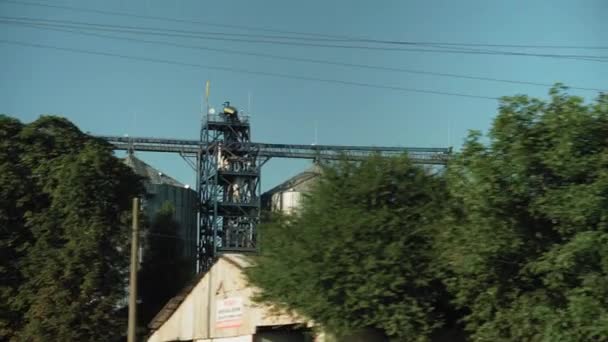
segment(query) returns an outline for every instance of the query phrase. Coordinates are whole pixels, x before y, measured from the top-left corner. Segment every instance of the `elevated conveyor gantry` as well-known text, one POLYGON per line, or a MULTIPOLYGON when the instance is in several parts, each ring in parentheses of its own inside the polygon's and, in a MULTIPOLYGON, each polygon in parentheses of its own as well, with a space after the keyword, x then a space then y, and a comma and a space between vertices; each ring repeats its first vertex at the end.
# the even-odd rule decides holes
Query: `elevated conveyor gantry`
POLYGON ((199 271, 206 271, 212 264, 219 252, 255 252, 257 248, 257 227, 260 217, 260 175, 263 164, 271 158, 288 158, 334 160, 345 158, 351 160, 361 160, 373 154, 388 156, 395 156, 407 153, 413 162, 421 164, 436 165, 446 165, 451 153, 451 148, 432 148, 365 146, 311 145, 260 143, 251 142, 251 129, 249 117, 241 113, 227 102, 220 114, 207 114, 202 124, 199 140, 170 139, 147 137, 97 136, 112 144, 116 150, 178 153, 195 168, 197 177, 198 206, 199 218, 198 259, 199 271))

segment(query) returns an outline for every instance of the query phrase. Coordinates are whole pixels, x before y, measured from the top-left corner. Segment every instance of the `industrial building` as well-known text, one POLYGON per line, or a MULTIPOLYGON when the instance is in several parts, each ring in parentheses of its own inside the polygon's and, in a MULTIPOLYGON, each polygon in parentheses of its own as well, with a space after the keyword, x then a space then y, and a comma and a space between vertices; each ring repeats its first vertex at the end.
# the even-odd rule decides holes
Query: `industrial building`
POLYGON ((148 326, 152 330, 148 342, 185 341, 214 342, 313 342, 310 325, 303 318, 283 313, 277 313, 271 308, 255 304, 251 299, 256 289, 248 285, 243 274, 244 269, 250 262, 246 255, 226 253, 221 255, 208 272, 196 278, 194 282, 175 297, 169 301, 148 326))
MULTIPOLYGON (((167 303, 149 325, 152 332, 148 341, 153 342, 178 341, 221 342, 303 342, 322 341, 322 337, 313 337, 311 324, 302 318, 284 313, 278 313, 271 308, 253 303, 251 297, 257 289, 247 284, 243 271, 251 262, 246 254, 226 253, 221 255, 208 272, 198 277, 167 303)), ((320 173, 319 166, 314 166, 270 190, 261 196, 264 206, 290 214, 299 204, 302 193, 308 190, 313 180, 320 173)))
MULTIPOLYGON (((325 161, 346 159, 351 160, 363 160, 371 155, 396 156, 407 153, 413 162, 430 165, 445 165, 451 153, 451 148, 440 148, 316 145, 261 143, 252 141, 250 116, 225 101, 223 108, 217 112, 209 106, 203 116, 199 139, 173 139, 150 137, 133 137, 99 136, 113 145, 116 150, 157 152, 178 154, 196 171, 197 209, 198 217, 197 256, 198 272, 204 272, 212 266, 219 255, 223 253, 254 253, 258 250, 256 226, 259 222, 262 203, 260 184, 261 169, 270 158, 294 158, 325 161)), ((279 206, 289 206, 289 200, 299 201, 281 189, 285 197, 279 206)))
POLYGON ((267 191, 261 196, 262 206, 263 209, 269 211, 277 211, 289 214, 294 212, 300 205, 304 194, 310 191, 315 179, 321 174, 321 166, 315 162, 310 168, 300 173, 286 181, 274 187, 267 191))
MULTIPOLYGON (((238 342, 329 341, 322 334, 310 335, 313 324, 294 314, 288 315, 254 303, 251 296, 257 290, 247 284, 242 271, 251 263, 250 256, 258 251, 257 227, 262 208, 292 213, 299 207, 303 197, 320 173, 320 167, 316 165, 262 195, 260 183, 261 168, 270 158, 298 158, 316 160, 361 160, 372 154, 392 156, 408 153, 414 162, 438 165, 445 164, 451 149, 439 148, 416 148, 356 146, 306 145, 255 143, 251 138, 250 117, 227 102, 218 114, 211 107, 204 116, 198 140, 120 137, 102 137, 113 144, 117 150, 177 153, 196 170, 196 195, 191 199, 191 190, 141 162, 131 154, 126 162, 150 180, 147 185, 150 198, 146 199, 146 212, 161 204, 170 197, 176 204, 177 211, 184 210, 181 220, 185 223, 179 234, 185 240, 199 242, 184 250, 184 256, 193 255, 199 274, 190 285, 169 301, 151 322, 149 341, 205 341, 238 342), (198 215, 192 226, 189 214, 198 215), (194 230, 198 222, 198 233, 194 230)), ((372 336, 359 335, 350 337, 346 341, 380 341, 372 336)))
MULTIPOLYGON (((135 173, 144 178, 144 183, 146 194, 142 201, 142 209, 145 215, 149 220, 153 219, 161 207, 167 202, 171 204, 175 210, 173 219, 179 224, 179 230, 175 232, 176 238, 166 243, 175 243, 179 241, 179 249, 181 254, 175 256, 192 261, 188 272, 195 274, 196 266, 197 249, 196 245, 197 233, 197 217, 196 213, 197 207, 197 194, 194 190, 151 166, 135 156, 133 153, 129 153, 123 160, 135 173)), ((146 236, 144 234, 140 259, 146 251, 146 236)))

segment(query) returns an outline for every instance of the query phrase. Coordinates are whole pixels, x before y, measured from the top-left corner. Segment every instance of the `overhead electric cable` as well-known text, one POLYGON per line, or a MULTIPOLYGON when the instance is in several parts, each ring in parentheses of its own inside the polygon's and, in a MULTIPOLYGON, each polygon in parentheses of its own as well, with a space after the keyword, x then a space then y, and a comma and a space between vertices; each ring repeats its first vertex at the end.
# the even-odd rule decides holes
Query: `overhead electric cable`
MULTIPOLYGON (((281 56, 270 54, 245 51, 214 48, 203 46, 190 45, 163 41, 146 40, 126 37, 121 37, 74 30, 52 28, 31 24, 23 24, 28 27, 39 28, 60 32, 64 32, 82 35, 98 37, 108 39, 127 41, 139 43, 153 44, 208 51, 239 55, 260 57, 279 60, 283 60, 318 64, 384 71, 426 75, 455 78, 484 81, 503 83, 531 85, 536 86, 549 87, 554 84, 526 81, 511 80, 458 74, 433 72, 429 71, 372 65, 351 63, 347 63, 316 59, 281 56)), ((606 92, 606 89, 570 86, 571 89, 606 92)), ((5 22, 0 19, 0 24, 5 22)))
POLYGON ((440 95, 462 97, 489 100, 497 100, 500 98, 487 96, 461 93, 439 91, 423 89, 373 84, 362 82, 348 81, 333 79, 318 78, 312 77, 261 71, 255 71, 244 69, 230 67, 206 65, 193 63, 180 62, 171 60, 126 55, 114 53, 64 47, 49 45, 8 40, 0 40, 1 43, 40 48, 84 54, 114 57, 125 59, 165 64, 185 66, 205 69, 226 71, 228 72, 250 74, 270 77, 299 80, 317 82, 331 84, 337 84, 355 86, 369 88, 391 90, 396 91, 440 95))
POLYGON ((608 46, 585 46, 563 45, 516 44, 498 44, 441 42, 415 41, 385 40, 361 37, 356 37, 345 35, 327 34, 281 30, 273 28, 268 28, 229 24, 216 22, 189 20, 185 19, 135 14, 113 11, 86 8, 25 1, 5 0, 0 0, 1 2, 25 6, 34 6, 100 14, 162 21, 186 24, 220 27, 250 31, 268 32, 313 37, 320 37, 381 44, 412 45, 434 45, 479 47, 520 48, 547 49, 575 49, 598 50, 608 50, 608 46))
POLYGON ((203 31, 189 30, 166 28, 162 28, 146 26, 133 26, 123 25, 94 23, 69 20, 60 20, 43 18, 27 17, 22 17, 0 16, 0 19, 7 20, 12 20, 20 22, 26 22, 51 24, 72 25, 107 28, 111 28, 127 30, 176 33, 188 35, 184 37, 213 36, 231 36, 253 38, 284 40, 334 42, 352 42, 352 39, 320 38, 280 35, 259 34, 249 33, 240 33, 213 31, 203 31))
POLYGON ((578 55, 552 54, 546 54, 506 51, 493 51, 462 49, 451 49, 439 48, 442 50, 436 50, 425 48, 392 48, 360 45, 326 44, 288 41, 284 40, 252 39, 236 38, 216 37, 211 34, 203 35, 165 32, 161 32, 157 29, 146 27, 111 25, 85 23, 81 22, 66 22, 66 24, 48 23, 40 20, 7 19, 7 17, 0 17, 5 20, 17 23, 27 23, 50 27, 71 28, 125 33, 166 36, 170 37, 193 38, 199 39, 249 43, 311 47, 350 49, 394 51, 445 53, 485 55, 494 55, 517 56, 536 57, 557 58, 580 59, 589 61, 604 62, 608 62, 608 56, 578 55))
POLYGON ((23 1, 5 0, 0 0, 0 2, 8 3, 26 6, 33 6, 50 8, 61 9, 79 12, 84 12, 118 16, 152 20, 156 20, 176 23, 202 25, 207 26, 221 27, 244 30, 251 31, 271 32, 287 34, 306 35, 310 36, 327 37, 331 38, 333 35, 329 35, 310 33, 304 33, 295 31, 271 29, 247 26, 236 25, 216 22, 200 21, 191 20, 176 18, 134 14, 121 12, 68 6, 53 4, 23 1))

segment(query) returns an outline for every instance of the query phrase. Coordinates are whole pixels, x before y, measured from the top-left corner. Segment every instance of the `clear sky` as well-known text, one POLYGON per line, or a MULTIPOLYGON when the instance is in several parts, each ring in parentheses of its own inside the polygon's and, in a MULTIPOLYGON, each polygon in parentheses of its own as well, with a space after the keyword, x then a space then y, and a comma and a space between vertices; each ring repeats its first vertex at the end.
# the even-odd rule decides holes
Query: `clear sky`
MULTIPOLYGON (((82 130, 97 134, 170 137, 193 139, 198 137, 205 80, 211 80, 211 103, 217 108, 226 100, 246 109, 251 102, 253 141, 260 142, 309 144, 315 141, 315 121, 318 125, 317 142, 321 144, 417 146, 424 147, 459 146, 469 129, 487 130, 496 112, 497 100, 419 93, 290 79, 21 46, 0 42, 0 111, 28 122, 43 114, 63 115, 76 123, 82 130)), ((515 44, 608 47, 608 2, 604 0, 500 1, 390 1, 322 0, 292 1, 109 0, 105 1, 77 0, 0 0, 0 19, 22 17, 112 25, 152 27, 167 30, 209 31, 219 33, 236 33, 270 35, 278 33, 233 29, 223 26, 173 22, 130 16, 116 16, 15 3, 34 2, 131 14, 279 30, 362 37, 385 40, 496 44, 515 44)), ((521 93, 546 97, 548 87, 471 80, 271 59, 247 55, 94 37, 0 23, 0 40, 6 40, 189 63, 363 83, 492 97, 521 93)), ((377 50, 344 49, 279 45, 160 36, 126 35, 122 33, 106 32, 102 34, 213 48, 395 68, 544 83, 562 82, 569 86, 608 89, 608 60, 598 61, 516 56, 377 50)), ((140 157, 183 182, 193 184, 195 175, 179 157, 139 152, 140 157)), ((308 162, 276 160, 269 163, 263 171, 263 188, 269 188, 306 167, 308 162)), ((608 56, 608 50, 508 48, 508 52, 608 56)), ((595 91, 571 90, 590 99, 598 95, 595 91)))

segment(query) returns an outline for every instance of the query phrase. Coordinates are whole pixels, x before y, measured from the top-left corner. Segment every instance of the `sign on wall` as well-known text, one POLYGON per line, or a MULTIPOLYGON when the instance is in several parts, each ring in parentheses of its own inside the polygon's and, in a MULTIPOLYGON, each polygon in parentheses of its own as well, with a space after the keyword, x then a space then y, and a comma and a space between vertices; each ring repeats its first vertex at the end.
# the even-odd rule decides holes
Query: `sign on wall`
POLYGON ((228 298, 222 299, 217 300, 216 305, 216 328, 228 328, 237 327, 242 324, 243 312, 243 302, 242 297, 232 297, 228 298))

